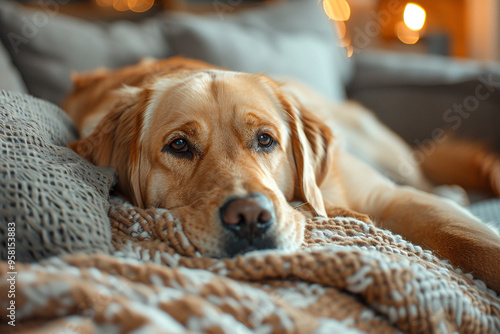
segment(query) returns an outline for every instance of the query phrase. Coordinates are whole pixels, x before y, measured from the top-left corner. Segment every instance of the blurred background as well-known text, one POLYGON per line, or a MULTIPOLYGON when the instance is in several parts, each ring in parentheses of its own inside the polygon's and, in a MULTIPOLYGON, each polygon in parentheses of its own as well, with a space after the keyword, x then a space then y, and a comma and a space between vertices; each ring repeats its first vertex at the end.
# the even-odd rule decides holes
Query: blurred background
MULTIPOLYGON (((341 40, 341 45, 345 47, 349 56, 365 49, 380 49, 404 52, 445 55, 483 60, 499 60, 500 55, 499 34, 500 9, 499 0, 419 0, 413 1, 397 0, 321 0, 327 14, 337 24, 341 40)), ((231 12, 257 5, 264 2, 278 2, 284 0, 34 0, 21 0, 24 4, 37 6, 40 1, 48 3, 54 1, 61 6, 58 11, 71 15, 92 20, 107 20, 122 19, 137 20, 167 10, 198 12, 231 12)))

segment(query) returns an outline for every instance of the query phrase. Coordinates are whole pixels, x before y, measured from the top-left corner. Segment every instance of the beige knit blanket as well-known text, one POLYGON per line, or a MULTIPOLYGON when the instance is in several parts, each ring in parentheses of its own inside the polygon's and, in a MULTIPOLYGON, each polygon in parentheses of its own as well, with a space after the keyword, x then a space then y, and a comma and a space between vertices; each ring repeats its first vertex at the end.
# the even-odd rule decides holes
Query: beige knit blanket
POLYGON ((500 298, 480 281, 460 272, 428 251, 405 241, 400 237, 350 217, 339 217, 332 219, 313 219, 308 221, 305 242, 302 249, 293 252, 275 251, 258 251, 234 258, 221 260, 201 257, 183 234, 182 225, 164 209, 142 210, 113 199, 110 214, 116 250, 113 255, 76 255, 52 258, 38 264, 16 266, 15 301, 15 328, 8 324, 7 296, 11 287, 6 274, 9 270, 6 262, 0 265, 1 275, 0 288, 1 314, 0 333, 167 333, 194 332, 239 334, 248 333, 456 333, 500 333, 500 298))

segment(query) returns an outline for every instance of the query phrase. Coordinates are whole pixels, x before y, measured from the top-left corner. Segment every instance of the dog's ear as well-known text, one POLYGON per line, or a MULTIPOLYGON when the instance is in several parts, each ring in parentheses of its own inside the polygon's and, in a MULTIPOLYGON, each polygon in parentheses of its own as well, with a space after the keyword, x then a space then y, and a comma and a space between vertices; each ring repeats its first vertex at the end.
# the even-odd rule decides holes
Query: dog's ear
POLYGON ((147 98, 144 89, 126 87, 116 92, 116 98, 109 113, 103 119, 89 136, 72 143, 68 146, 87 160, 96 165, 110 167, 116 170, 118 174, 118 188, 135 205, 141 207, 145 205, 141 187, 139 168, 146 168, 141 162, 140 138, 142 119, 147 98))
POLYGON ((293 98, 282 96, 281 100, 288 122, 291 134, 291 143, 293 156, 297 173, 296 182, 296 189, 295 196, 309 204, 318 216, 327 216, 323 198, 320 188, 325 178, 332 163, 334 154, 334 138, 330 129, 310 111, 293 98))

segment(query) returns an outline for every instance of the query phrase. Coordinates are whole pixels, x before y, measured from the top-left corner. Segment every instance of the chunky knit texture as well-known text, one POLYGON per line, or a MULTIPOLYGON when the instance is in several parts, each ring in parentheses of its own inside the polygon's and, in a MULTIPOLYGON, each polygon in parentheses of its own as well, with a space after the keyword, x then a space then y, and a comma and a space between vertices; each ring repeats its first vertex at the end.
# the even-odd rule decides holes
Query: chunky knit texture
POLYGON ((15 224, 16 236, 16 260, 26 262, 35 261, 55 255, 70 254, 74 252, 107 252, 111 250, 111 233, 107 214, 109 206, 109 191, 114 180, 114 171, 108 168, 94 166, 64 145, 77 139, 76 131, 70 118, 58 107, 50 103, 25 94, 0 90, 0 259, 5 260, 8 256, 8 224, 15 224))
MULTIPOLYGON (((480 281, 454 268, 447 262, 391 233, 350 217, 308 220, 305 241, 302 248, 293 252, 275 251, 256 251, 236 258, 218 259, 201 257, 182 232, 182 224, 167 211, 160 209, 142 210, 113 197, 110 214, 115 252, 111 255, 95 255, 77 254, 64 257, 54 257, 37 264, 17 264, 16 334, 36 329, 38 333, 172 333, 182 332, 235 333, 493 333, 500 333, 500 299, 480 281)), ((5 323, 8 284, 6 280, 7 265, 0 264, 1 333, 15 329, 5 323)))

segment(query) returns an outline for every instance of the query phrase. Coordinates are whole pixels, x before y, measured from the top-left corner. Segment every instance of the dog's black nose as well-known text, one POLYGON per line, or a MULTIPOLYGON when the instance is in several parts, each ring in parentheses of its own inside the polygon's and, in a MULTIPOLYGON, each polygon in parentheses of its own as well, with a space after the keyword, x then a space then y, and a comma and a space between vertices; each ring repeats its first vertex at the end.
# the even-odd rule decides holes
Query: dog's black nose
POLYGON ((236 197, 229 200, 220 208, 220 216, 224 227, 233 232, 238 236, 244 239, 248 240, 249 244, 252 244, 253 240, 260 237, 273 223, 275 219, 275 214, 272 202, 265 196, 259 193, 249 195, 240 197, 236 197))

